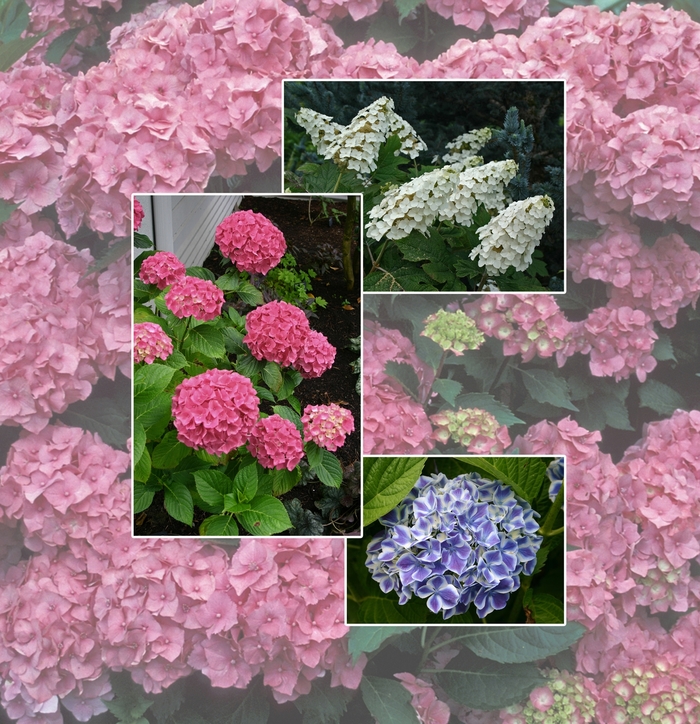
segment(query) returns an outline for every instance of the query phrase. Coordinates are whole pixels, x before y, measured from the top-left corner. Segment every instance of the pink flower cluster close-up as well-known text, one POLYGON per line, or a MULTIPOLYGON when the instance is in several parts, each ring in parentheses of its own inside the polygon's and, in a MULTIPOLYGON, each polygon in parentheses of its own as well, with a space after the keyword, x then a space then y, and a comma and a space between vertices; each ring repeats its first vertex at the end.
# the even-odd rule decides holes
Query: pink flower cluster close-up
POLYGON ((183 276, 172 285, 165 295, 165 302, 168 308, 176 317, 183 318, 191 316, 200 321, 210 321, 220 316, 224 300, 224 292, 208 279, 202 279, 195 277, 183 276))
POLYGON ((260 419, 252 429, 248 441, 248 449, 263 467, 270 469, 281 469, 293 470, 303 458, 304 452, 301 434, 293 422, 275 414, 268 417, 260 419))
POLYGON ((333 366, 336 351, 323 334, 311 329, 307 317, 301 309, 283 301, 271 301, 252 310, 246 317, 246 334, 243 341, 256 359, 274 362, 286 367, 293 366, 306 378, 314 378, 319 377, 333 366))
POLYGON ((250 379, 230 370, 212 369, 184 380, 178 386, 173 397, 172 409, 175 427, 178 432, 178 439, 185 444, 196 449, 203 449, 213 455, 226 454, 247 442, 258 419, 259 413, 259 399, 250 379))
POLYGON ((320 447, 332 452, 337 450, 344 444, 346 436, 354 430, 354 421, 351 411, 341 407, 334 402, 329 405, 310 405, 305 407, 301 418, 305 438, 314 442, 320 447))
POLYGON ((159 251, 152 255, 143 259, 139 272, 139 277, 145 284, 154 284, 161 290, 171 285, 185 277, 186 270, 185 266, 174 253, 165 251, 159 251))
POLYGON ((216 228, 215 240, 223 255, 231 260, 239 270, 261 274, 265 274, 279 263, 286 250, 286 242, 281 231, 263 215, 249 210, 234 212, 224 219, 216 228))
POLYGON ((158 324, 150 322, 138 323, 134 325, 134 363, 146 362, 148 364, 153 363, 156 358, 163 360, 167 359, 173 352, 173 348, 172 341, 158 324))

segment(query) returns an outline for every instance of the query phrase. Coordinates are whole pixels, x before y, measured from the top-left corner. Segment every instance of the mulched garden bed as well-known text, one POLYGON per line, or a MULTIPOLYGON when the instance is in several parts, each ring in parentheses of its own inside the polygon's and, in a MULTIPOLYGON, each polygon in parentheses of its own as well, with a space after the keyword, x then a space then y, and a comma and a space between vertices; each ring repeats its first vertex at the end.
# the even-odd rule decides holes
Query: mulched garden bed
MULTIPOLYGON (((359 396, 356 391, 357 376, 350 365, 359 358, 359 351, 348 348, 351 340, 361 335, 359 274, 349 290, 344 274, 341 254, 343 234, 342 220, 338 222, 328 202, 325 210, 320 202, 314 199, 310 206, 308 198, 269 196, 245 196, 240 207, 262 213, 282 230, 299 269, 308 272, 313 269, 313 294, 328 302, 325 308, 318 307, 309 320, 312 328, 323 333, 337 349, 333 368, 317 379, 304 380, 294 393, 303 405, 336 403, 352 411, 356 430, 346 438, 345 445, 334 453, 340 461, 344 471, 343 495, 338 507, 328 520, 324 520, 324 535, 344 535, 359 533, 360 515, 360 485, 359 478, 361 413, 359 396)), ((193 528, 176 521, 164 510, 161 492, 148 509, 136 517, 134 534, 138 536, 196 536, 200 524, 207 514, 196 508, 193 528)), ((316 480, 305 485, 301 484, 281 497, 282 501, 297 498, 303 509, 319 513, 316 503, 322 499, 326 486, 316 480)), ((220 266, 220 256, 216 247, 203 265, 218 275, 226 270, 220 266)), ((345 211, 345 201, 333 200, 332 206, 342 215, 345 211)))

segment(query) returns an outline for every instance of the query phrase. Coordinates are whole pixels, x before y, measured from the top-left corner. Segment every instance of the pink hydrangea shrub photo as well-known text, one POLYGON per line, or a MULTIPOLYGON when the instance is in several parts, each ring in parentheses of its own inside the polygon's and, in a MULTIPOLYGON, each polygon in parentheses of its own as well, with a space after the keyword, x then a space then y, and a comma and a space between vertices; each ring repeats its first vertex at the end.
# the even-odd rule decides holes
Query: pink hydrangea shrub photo
MULTIPOLYGON (((349 492, 344 466, 354 473, 354 461, 336 456, 356 427, 352 410, 335 402, 322 404, 332 393, 307 390, 307 381, 320 381, 334 367, 337 350, 324 333, 312 328, 312 320, 322 319, 324 299, 313 295, 315 312, 305 308, 306 290, 289 284, 294 258, 286 249, 299 243, 262 214, 245 208, 226 215, 212 230, 209 245, 213 247, 203 266, 185 266, 174 252, 153 250, 150 237, 141 230, 134 237, 140 252, 135 263, 134 394, 134 534, 139 535, 197 535, 352 534, 360 522, 345 512, 348 528, 341 526, 339 510, 360 505, 349 492), (286 277, 270 274, 287 254, 286 277), (325 409, 341 420, 323 429, 325 409), (317 511, 326 509, 331 517, 326 523, 317 511)), ((349 365, 338 373, 355 397, 352 369, 349 365)), ((151 199, 142 195, 141 199, 150 209, 151 199)))
MULTIPOLYGON (((6 0, 0 9, 0 320, 0 721, 9 724, 214 724, 416 724, 692 722, 699 720, 700 389, 699 385, 700 207, 698 160, 700 11, 693 0, 658 3, 519 0, 226 0, 134 2, 6 0), (359 295, 358 230, 375 219, 352 217, 344 199, 289 202, 309 227, 303 242, 274 214, 285 199, 258 199, 221 234, 211 267, 155 255, 148 199, 155 195, 280 193, 295 182, 285 164, 323 166, 323 146, 380 97, 366 95, 340 119, 337 96, 314 108, 331 131, 320 147, 286 134, 282 82, 312 80, 394 82, 394 111, 425 141, 416 119, 396 106, 415 82, 566 83, 565 108, 554 121, 566 141, 566 157, 533 182, 566 184, 565 203, 538 187, 538 214, 546 215, 545 195, 566 222, 566 258, 537 278, 544 288, 457 289, 436 301, 418 282, 397 299, 386 293, 359 295), (347 626, 348 588, 343 537, 359 524, 359 430, 366 454, 409 461, 421 455, 566 457, 566 625, 546 626, 548 591, 526 602, 526 623, 515 628, 490 611, 486 625, 425 627, 407 617, 385 626, 384 594, 361 601, 373 624, 347 626), (275 301, 303 311, 310 333, 245 344, 249 314, 275 301), (177 387, 205 374, 212 400, 189 393, 184 434, 218 447, 220 425, 247 439, 238 448, 213 453, 179 440, 172 403, 177 387), (360 332, 340 327, 347 307, 364 311, 363 415, 354 393, 360 332), (162 501, 162 521, 187 527, 191 535, 133 535, 154 500, 162 501), (265 536, 255 529, 274 519, 275 500, 298 500, 283 509, 307 533, 265 536), (164 296, 182 279, 209 281, 224 297, 203 285, 169 309, 164 296), (233 374, 248 380, 244 411, 229 409, 233 374), (203 521, 219 517, 206 539, 195 538, 203 521), (335 309, 332 326, 324 327, 324 310, 335 309), (330 294, 334 273, 343 291, 330 294)), ((518 154, 494 159, 502 175, 528 161, 528 129, 534 134, 530 167, 538 166, 549 115, 534 87, 517 121, 518 154)), ((397 121, 393 140, 378 141, 386 174, 376 190, 377 208, 413 165, 419 142, 397 121)), ((493 124, 434 127, 445 156, 461 152, 455 138, 493 124)), ((443 610, 455 593, 438 579, 419 603, 443 610)), ((441 273, 410 244, 403 249, 425 275, 441 273)), ((481 105, 503 129, 511 103, 481 105)), ((497 238, 473 239, 499 264, 497 238)), ((427 104, 437 116, 453 102, 427 104)), ((383 502, 364 496, 363 513, 383 502)), ((291 312, 285 328, 300 330, 291 312)), ((409 468, 405 485, 421 477, 409 468)))

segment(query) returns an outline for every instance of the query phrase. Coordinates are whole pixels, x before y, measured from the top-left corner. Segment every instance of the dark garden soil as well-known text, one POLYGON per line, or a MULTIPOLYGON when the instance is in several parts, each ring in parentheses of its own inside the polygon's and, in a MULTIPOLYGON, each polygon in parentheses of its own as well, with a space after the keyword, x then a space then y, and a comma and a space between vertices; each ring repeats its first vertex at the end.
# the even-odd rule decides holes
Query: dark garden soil
MULTIPOLYGON (((356 430, 346 438, 345 445, 334 453, 340 461, 344 471, 344 481, 335 510, 323 517, 324 535, 347 535, 359 532, 360 515, 359 478, 361 413, 359 396, 356 391, 357 376, 350 365, 359 358, 359 351, 349 349, 350 340, 359 337, 361 328, 359 274, 349 290, 345 277, 341 256, 345 202, 333 200, 333 206, 341 216, 339 222, 327 203, 325 211, 319 201, 302 198, 271 196, 245 196, 240 209, 249 209, 263 214, 281 229, 300 270, 313 270, 313 294, 328 302, 325 308, 318 307, 310 316, 311 328, 324 333, 337 350, 334 366, 318 379, 303 380, 294 393, 303 405, 336 403, 352 411, 356 430)), ((136 517, 134 534, 138 536, 196 536, 200 524, 207 514, 196 508, 193 528, 172 519, 164 509, 162 494, 157 494, 150 508, 136 517)), ((304 509, 321 515, 318 505, 328 489, 315 478, 308 483, 299 485, 281 497, 282 501, 297 498, 304 509)), ((218 275, 226 270, 220 266, 220 256, 216 247, 203 265, 218 275)), ((299 534, 293 530, 285 534, 299 534)))

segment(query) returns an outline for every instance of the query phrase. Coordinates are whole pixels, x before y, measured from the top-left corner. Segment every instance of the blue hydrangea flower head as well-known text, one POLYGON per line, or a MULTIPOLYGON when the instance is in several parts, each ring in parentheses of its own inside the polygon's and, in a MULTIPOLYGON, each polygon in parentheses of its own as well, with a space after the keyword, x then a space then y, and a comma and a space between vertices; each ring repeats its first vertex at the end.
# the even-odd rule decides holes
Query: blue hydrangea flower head
POLYGON ((554 502, 561 488, 564 478, 564 457, 560 457, 553 460, 548 467, 546 473, 550 481, 550 485, 548 493, 550 500, 554 502))
POLYGON ((502 482, 483 479, 478 473, 461 474, 452 480, 441 473, 429 476, 421 476, 412 490, 399 506, 379 520, 385 528, 368 544, 366 565, 383 592, 396 591, 403 605, 415 595, 426 600, 427 607, 434 613, 442 612, 444 620, 463 612, 474 602, 479 618, 505 607, 511 593, 520 587, 520 575, 531 575, 535 568, 537 552, 542 542, 537 521, 539 514, 502 482))

